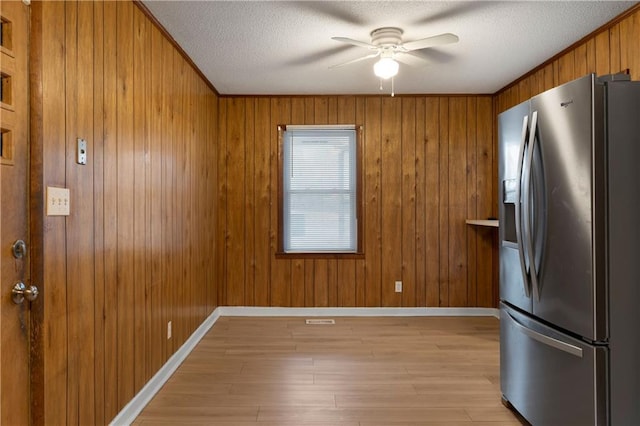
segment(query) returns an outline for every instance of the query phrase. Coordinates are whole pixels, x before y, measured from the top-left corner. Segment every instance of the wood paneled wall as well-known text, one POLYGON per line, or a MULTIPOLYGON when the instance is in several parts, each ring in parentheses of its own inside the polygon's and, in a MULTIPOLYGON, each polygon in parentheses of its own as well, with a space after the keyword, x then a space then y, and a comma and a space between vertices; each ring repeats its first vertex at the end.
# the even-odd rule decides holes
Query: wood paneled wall
POLYGON ((42 185, 70 188, 72 213, 67 217, 44 216, 43 229, 43 281, 41 285, 44 310, 41 341, 44 358, 44 373, 39 379, 44 387, 44 407, 36 407, 36 420, 52 424, 107 424, 158 370, 217 305, 215 266, 215 206, 217 96, 144 14, 132 2, 33 2, 34 47, 39 49, 41 67, 32 70, 36 90, 34 105, 40 105, 33 118, 42 122, 42 140, 33 142, 42 146, 42 185), (76 164, 76 138, 85 138, 88 143, 88 165, 76 164), (167 323, 172 322, 173 337, 167 339, 167 323))
POLYGON ((217 243, 218 299, 221 305, 278 306, 292 307, 391 306, 417 307, 432 306, 496 306, 497 295, 493 243, 495 229, 467 226, 464 219, 496 216, 494 198, 493 102, 491 96, 447 97, 415 97, 316 96, 312 97, 225 97, 220 99, 218 160, 217 243), (277 237, 277 157, 277 124, 346 124, 363 124, 364 245, 365 259, 276 259, 277 237), (403 293, 394 293, 395 280, 403 280, 403 293))
POLYGON ((591 73, 602 75, 616 73, 629 69, 632 80, 640 80, 640 8, 636 5, 621 19, 605 26, 587 38, 581 41, 556 57, 546 62, 534 70, 496 94, 496 113, 499 113, 533 96, 556 86, 591 73))
POLYGON ((496 216, 495 114, 547 88, 592 71, 603 74, 630 67, 633 78, 640 79, 640 17, 637 12, 590 39, 495 96, 409 96, 217 97, 153 24, 131 2, 32 2, 33 49, 32 118, 40 130, 32 133, 34 146, 43 148, 31 162, 42 162, 41 181, 33 185, 69 187, 72 213, 68 218, 43 216, 41 285, 44 310, 41 334, 34 337, 42 345, 44 370, 34 381, 44 387, 44 397, 34 408, 37 419, 52 424, 103 424, 109 422, 164 363, 217 305, 287 306, 495 306, 497 297, 495 229, 465 226, 464 219, 496 216), (277 259, 277 124, 354 123, 364 125, 364 259, 277 259), (75 164, 76 137, 88 140, 90 162, 83 166, 75 164), (404 281, 403 293, 393 292, 396 279, 404 281), (173 338, 167 339, 167 321, 173 321, 173 338))

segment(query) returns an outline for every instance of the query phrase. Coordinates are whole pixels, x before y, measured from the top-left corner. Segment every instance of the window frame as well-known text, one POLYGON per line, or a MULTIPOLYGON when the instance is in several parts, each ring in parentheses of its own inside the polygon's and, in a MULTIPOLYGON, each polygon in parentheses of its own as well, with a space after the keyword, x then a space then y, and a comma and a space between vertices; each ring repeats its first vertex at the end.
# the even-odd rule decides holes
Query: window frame
POLYGON ((277 125, 278 137, 278 232, 276 258, 319 259, 364 259, 364 212, 362 200, 363 187, 362 168, 363 161, 362 154, 363 127, 359 125, 348 124, 342 125, 277 125), (288 130, 297 130, 330 130, 343 129, 355 131, 356 169, 356 207, 356 252, 285 252, 284 247, 284 132, 288 130))

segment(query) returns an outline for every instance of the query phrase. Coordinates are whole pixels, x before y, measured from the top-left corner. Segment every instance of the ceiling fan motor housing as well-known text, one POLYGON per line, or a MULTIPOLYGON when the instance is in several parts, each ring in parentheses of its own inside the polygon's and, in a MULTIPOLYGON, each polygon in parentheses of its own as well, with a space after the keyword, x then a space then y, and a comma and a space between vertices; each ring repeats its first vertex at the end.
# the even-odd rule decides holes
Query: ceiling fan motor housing
POLYGON ((374 30, 370 33, 371 37, 371 44, 384 47, 391 46, 397 46, 401 44, 403 31, 402 29, 394 27, 383 27, 374 30))

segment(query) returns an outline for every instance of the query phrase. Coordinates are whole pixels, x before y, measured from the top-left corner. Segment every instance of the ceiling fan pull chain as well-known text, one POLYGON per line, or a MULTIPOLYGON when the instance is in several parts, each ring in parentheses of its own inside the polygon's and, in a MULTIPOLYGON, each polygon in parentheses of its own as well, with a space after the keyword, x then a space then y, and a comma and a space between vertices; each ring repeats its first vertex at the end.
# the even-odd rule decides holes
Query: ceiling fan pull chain
POLYGON ((394 77, 391 77, 391 97, 394 97, 394 77))
POLYGON ((383 91, 383 80, 381 77, 379 80, 380 84, 379 82, 379 90, 382 91, 383 91))

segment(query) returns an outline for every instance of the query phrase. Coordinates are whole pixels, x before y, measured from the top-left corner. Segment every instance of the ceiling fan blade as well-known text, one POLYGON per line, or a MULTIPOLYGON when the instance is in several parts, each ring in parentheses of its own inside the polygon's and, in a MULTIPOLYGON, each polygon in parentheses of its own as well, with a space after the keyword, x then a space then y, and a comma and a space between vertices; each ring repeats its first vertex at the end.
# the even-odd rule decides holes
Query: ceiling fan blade
POLYGON ((378 47, 369 43, 364 42, 344 37, 332 37, 332 39, 338 41, 369 49, 377 49, 378 47))
POLYGON ((455 43, 459 41, 459 39, 456 35, 449 33, 445 33, 439 35, 430 37, 423 39, 403 43, 401 47, 406 51, 418 50, 440 45, 455 43))
POLYGON ((394 57, 397 61, 410 66, 417 67, 421 67, 427 65, 432 64, 432 61, 423 56, 413 54, 413 52, 399 52, 394 55, 394 57))
POLYGON ((379 50, 378 52, 362 57, 358 58, 339 64, 331 66, 328 68, 331 69, 336 68, 355 63, 365 60, 369 59, 374 58, 380 55, 380 54, 379 50))
POLYGON ((291 66, 298 66, 309 65, 317 62, 334 55, 345 52, 351 49, 351 47, 347 45, 336 45, 330 49, 319 50, 313 53, 305 55, 300 57, 294 58, 290 61, 286 61, 285 64, 291 66))
POLYGON ((336 19, 350 24, 361 26, 365 24, 363 17, 358 14, 353 12, 350 6, 344 2, 311 1, 299 1, 290 3, 291 6, 316 15, 323 15, 335 21, 336 19))
MULTIPOLYGON (((473 1, 471 2, 452 2, 456 4, 448 7, 444 5, 444 9, 425 17, 415 20, 412 24, 416 26, 425 25, 430 25, 435 23, 438 21, 452 20, 473 13, 488 6, 484 2, 473 1)), ((492 4, 492 7, 497 7, 497 4, 492 4)))

